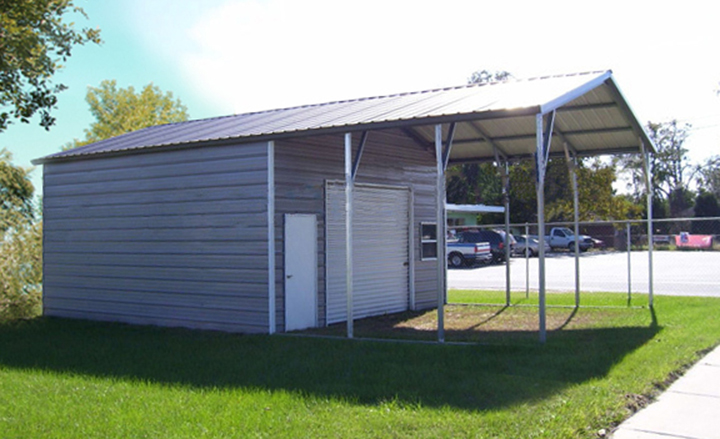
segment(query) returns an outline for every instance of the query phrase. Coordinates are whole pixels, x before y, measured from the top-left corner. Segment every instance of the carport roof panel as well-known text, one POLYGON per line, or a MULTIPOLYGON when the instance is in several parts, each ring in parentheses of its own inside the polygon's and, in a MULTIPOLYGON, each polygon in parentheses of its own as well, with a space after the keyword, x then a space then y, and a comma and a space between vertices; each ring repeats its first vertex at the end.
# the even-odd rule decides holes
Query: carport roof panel
POLYGON ((189 145, 225 140, 248 141, 326 133, 395 128, 414 129, 418 137, 430 144, 435 141, 431 124, 454 122, 459 123, 451 160, 490 160, 499 147, 507 158, 526 156, 535 150, 535 114, 557 110, 556 128, 579 154, 601 154, 605 152, 638 152, 640 138, 652 150, 652 145, 616 86, 610 71, 606 71, 477 85, 471 85, 311 105, 169 124, 150 127, 35 160, 36 164, 61 160, 152 148, 189 145))

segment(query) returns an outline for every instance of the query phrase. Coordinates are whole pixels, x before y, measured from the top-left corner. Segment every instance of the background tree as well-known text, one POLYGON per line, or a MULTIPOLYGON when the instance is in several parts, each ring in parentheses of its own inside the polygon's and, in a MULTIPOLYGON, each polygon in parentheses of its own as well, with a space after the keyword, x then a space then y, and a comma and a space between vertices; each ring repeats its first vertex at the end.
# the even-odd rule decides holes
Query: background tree
POLYGON ((720 155, 716 155, 709 158, 702 164, 697 166, 696 173, 696 182, 698 186, 702 190, 712 193, 720 201, 720 155))
MULTIPOLYGON (((693 180, 695 172, 693 167, 689 160, 687 149, 683 146, 690 133, 691 126, 687 124, 681 125, 675 120, 664 123, 658 123, 648 122, 647 127, 648 135, 654 143, 657 149, 657 153, 650 156, 649 164, 652 174, 653 198, 658 205, 667 204, 670 216, 678 216, 683 211, 692 206, 693 195, 689 188, 689 184, 693 180)), ((627 155, 619 158, 619 163, 623 172, 629 175, 636 199, 640 200, 645 191, 642 161, 642 157, 635 155, 627 155)))
POLYGON ((536 172, 534 163, 527 161, 511 164, 509 176, 510 188, 509 192, 510 220, 514 223, 537 222, 537 204, 536 181, 536 172))
MULTIPOLYGON (((701 189, 695 201, 695 218, 720 217, 720 204, 717 197, 713 193, 702 190, 701 189)), ((712 220, 708 221, 696 221, 692 222, 692 233, 705 234, 720 234, 720 221, 716 220, 712 220)))
POLYGON ((447 183, 448 202, 460 204, 495 204, 499 202, 501 195, 501 182, 500 175, 494 163, 485 163, 481 164, 473 163, 452 166, 448 168, 446 179, 447 183))
POLYGON ((132 85, 127 88, 118 88, 115 80, 105 80, 97 87, 89 87, 86 97, 86 101, 95 120, 85 132, 85 139, 81 140, 76 139, 62 148, 65 149, 73 148, 147 127, 161 124, 186 121, 188 117, 187 109, 179 99, 175 99, 172 92, 163 93, 159 87, 149 84, 137 93, 132 85))
POLYGON ((39 315, 42 311, 42 222, 24 224, 7 232, 0 243, 0 321, 11 319, 29 318, 39 315))
POLYGON ((504 70, 496 71, 481 70, 473 72, 471 76, 468 80, 468 84, 481 84, 493 82, 504 82, 509 80, 514 77, 512 74, 504 70))
POLYGON ((30 170, 13 165, 11 161, 12 157, 11 153, 3 148, 0 152, 0 238, 10 228, 25 224, 29 224, 34 219, 34 208, 33 201, 34 189, 29 176, 30 170))
MULTIPOLYGON (((639 218, 642 210, 631 200, 616 194, 613 185, 617 177, 614 165, 597 159, 583 159, 578 161, 577 173, 578 181, 579 220, 584 221, 639 218)), ((559 222, 572 221, 574 217, 574 198, 567 164, 565 158, 555 157, 549 160, 545 178, 546 218, 548 222, 559 222)), ((535 222, 537 205, 534 167, 529 163, 512 166, 510 174, 511 218, 512 222, 535 222)))
POLYGON ((42 223, 34 221, 36 215, 32 201, 34 188, 29 178, 29 170, 13 165, 11 154, 3 149, 0 153, 0 234, 0 320, 30 317, 37 314, 40 310, 42 273, 42 223))
POLYGON ((74 6, 73 0, 1 0, 0 5, 0 132, 4 131, 15 118, 27 124, 36 112, 40 114, 40 125, 47 129, 54 124, 55 120, 51 113, 57 102, 57 94, 67 87, 62 84, 52 84, 52 77, 55 73, 70 56, 72 47, 90 42, 100 43, 99 30, 84 28, 77 31, 72 24, 64 21, 67 14, 74 13, 85 14, 81 8, 74 6))
MULTIPOLYGON (((579 215, 580 221, 610 220, 618 220, 639 218, 642 212, 641 208, 626 197, 618 196, 614 190, 613 185, 617 178, 615 166, 597 159, 579 159, 577 168, 579 215)), ((550 162, 546 179, 546 214, 549 222, 572 221, 574 217, 574 208, 572 187, 566 162, 564 158, 552 158, 550 162)))
MULTIPOLYGON (((643 208, 630 198, 617 195, 612 186, 617 179, 615 165, 597 160, 586 160, 578 161, 578 182, 579 216, 581 221, 640 218, 643 208)), ((499 172, 493 162, 484 164, 460 165, 448 170, 447 181, 447 192, 448 202, 460 204, 475 204, 502 205, 501 180, 499 172)), ((564 158, 555 157, 549 160, 545 183, 546 205, 546 217, 549 222, 573 221, 574 215, 573 193, 567 165, 564 158)), ((535 170, 531 162, 526 161, 512 164, 509 169, 510 185, 510 219, 512 223, 536 222, 537 202, 535 184, 535 170)), ((500 221, 499 217, 484 214, 481 218, 481 223, 491 223, 500 221)))

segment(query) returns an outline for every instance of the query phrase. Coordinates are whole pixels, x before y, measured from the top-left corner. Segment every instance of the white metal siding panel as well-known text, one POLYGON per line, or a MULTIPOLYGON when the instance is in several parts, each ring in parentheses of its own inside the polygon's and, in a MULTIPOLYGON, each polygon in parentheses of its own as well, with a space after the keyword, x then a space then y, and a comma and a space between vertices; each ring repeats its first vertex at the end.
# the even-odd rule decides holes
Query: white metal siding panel
POLYGON ((267 253, 267 143, 201 148, 50 164, 45 165, 44 231, 45 235, 44 308, 48 315, 247 332, 267 332, 267 253))
POLYGON ((284 331, 285 310, 284 289, 284 260, 282 252, 284 247, 283 239, 284 214, 312 214, 318 217, 317 241, 318 283, 318 316, 321 320, 317 324, 324 324, 324 313, 325 291, 324 268, 325 260, 323 248, 325 238, 323 220, 324 212, 323 187, 325 179, 337 172, 341 158, 334 150, 334 145, 325 138, 309 138, 307 139, 275 142, 276 213, 275 218, 276 228, 276 320, 279 331, 284 331))
MULTIPOLYGON (((408 189, 385 188, 372 186, 358 185, 354 189, 353 250, 354 263, 353 304, 354 318, 404 311, 409 308, 408 283, 408 241, 409 195, 408 189)), ((329 183, 327 187, 328 255, 328 291, 327 320, 329 324, 347 320, 345 277, 345 193, 343 184, 329 183)))
MULTIPOLYGON (((318 307, 319 325, 325 325, 326 284, 325 273, 326 220, 325 215, 325 181, 330 180, 340 180, 344 178, 343 135, 329 136, 328 135, 276 141, 275 173, 276 189, 276 274, 278 331, 283 331, 282 324, 284 313, 284 271, 282 253, 282 215, 289 213, 305 213, 318 215, 318 307)), ((413 194, 413 207, 415 233, 420 222, 435 221, 435 160, 432 154, 399 131, 388 130, 370 133, 360 165, 357 182, 398 186, 411 186, 413 194)), ((421 309, 431 308, 437 305, 437 284, 424 279, 434 278, 436 270, 434 261, 419 261, 419 240, 415 239, 413 245, 416 278, 415 287, 416 308, 421 309)))

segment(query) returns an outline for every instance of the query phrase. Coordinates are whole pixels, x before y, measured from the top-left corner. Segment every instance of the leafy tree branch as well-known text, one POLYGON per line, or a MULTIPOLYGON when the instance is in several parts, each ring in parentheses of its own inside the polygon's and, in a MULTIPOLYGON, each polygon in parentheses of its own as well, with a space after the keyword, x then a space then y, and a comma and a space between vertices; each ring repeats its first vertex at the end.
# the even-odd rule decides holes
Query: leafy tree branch
POLYGON ((53 84, 52 77, 70 56, 74 47, 90 42, 100 43, 100 30, 85 28, 76 31, 73 22, 66 22, 67 16, 74 13, 87 17, 81 7, 74 6, 73 0, 1 0, 0 5, 0 132, 4 131, 15 119, 27 124, 36 113, 40 115, 40 125, 48 130, 56 121, 51 112, 57 103, 57 94, 67 88, 64 84, 53 84))

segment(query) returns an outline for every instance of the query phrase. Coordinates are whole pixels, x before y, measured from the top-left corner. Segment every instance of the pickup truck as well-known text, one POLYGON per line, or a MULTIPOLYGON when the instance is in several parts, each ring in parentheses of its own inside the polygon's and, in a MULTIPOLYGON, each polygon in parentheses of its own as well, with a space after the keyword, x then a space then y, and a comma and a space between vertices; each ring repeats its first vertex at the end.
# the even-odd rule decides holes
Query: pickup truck
MULTIPOLYGON (((566 227, 555 227, 551 229, 550 235, 545 236, 546 243, 548 243, 552 250, 563 249, 567 249, 574 252, 576 239, 573 231, 566 227)), ((579 235, 578 239, 580 251, 584 252, 593 247, 594 243, 593 239, 589 236, 585 235, 579 235)))
POLYGON ((447 255, 448 265, 455 268, 466 266, 471 266, 477 263, 490 263, 493 259, 493 255, 491 251, 491 246, 489 242, 466 242, 462 238, 455 240, 448 240, 447 245, 447 255))

